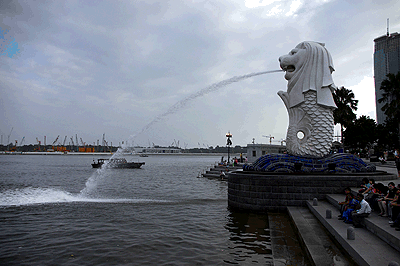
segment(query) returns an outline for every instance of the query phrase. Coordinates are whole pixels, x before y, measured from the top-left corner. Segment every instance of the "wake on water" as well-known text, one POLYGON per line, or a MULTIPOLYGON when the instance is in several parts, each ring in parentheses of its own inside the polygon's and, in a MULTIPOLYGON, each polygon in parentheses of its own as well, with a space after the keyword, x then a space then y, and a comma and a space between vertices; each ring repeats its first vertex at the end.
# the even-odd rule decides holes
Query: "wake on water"
POLYGON ((27 187, 27 188, 3 191, 0 195, 0 207, 20 206, 29 205, 45 204, 64 203, 82 202, 97 203, 155 203, 168 202, 163 200, 143 199, 116 199, 96 198, 88 197, 81 193, 76 194, 52 188, 39 188, 27 187))
MULTIPOLYGON (((96 190, 98 182, 105 178, 107 169, 106 168, 106 163, 88 178, 84 189, 82 189, 80 193, 75 194, 52 188, 37 188, 29 187, 21 189, 9 190, 0 193, 0 207, 15 206, 38 204, 60 203, 79 202, 113 203, 119 202, 128 203, 167 202, 162 200, 140 199, 105 199, 97 198, 93 195, 96 190)), ((268 71, 253 73, 241 76, 236 76, 211 85, 193 94, 178 102, 171 107, 164 113, 158 116, 148 124, 137 134, 130 137, 130 140, 134 140, 135 136, 142 134, 152 126, 160 121, 167 116, 175 113, 184 107, 189 102, 197 98, 218 90, 223 87, 235 82, 259 75, 278 72, 282 72, 284 70, 275 70, 271 71, 268 71)), ((117 157, 121 155, 123 149, 119 149, 111 158, 117 157)))

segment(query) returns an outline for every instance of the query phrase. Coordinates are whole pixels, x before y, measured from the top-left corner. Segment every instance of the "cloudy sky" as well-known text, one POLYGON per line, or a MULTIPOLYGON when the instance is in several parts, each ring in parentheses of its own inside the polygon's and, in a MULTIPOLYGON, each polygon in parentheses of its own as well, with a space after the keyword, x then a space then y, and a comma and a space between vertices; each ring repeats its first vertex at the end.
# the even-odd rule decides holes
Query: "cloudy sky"
POLYGON ((282 72, 256 76, 208 91, 210 85, 238 76, 259 72, 279 69, 278 57, 287 53, 299 43, 305 40, 323 42, 331 53, 336 71, 332 74, 335 84, 352 90, 359 101, 358 115, 366 115, 375 119, 375 100, 373 74, 373 39, 386 33, 387 18, 390 18, 390 32, 400 32, 400 0, 365 1, 315 0, 232 0, 204 1, 200 0, 168 1, 137 0, 125 1, 19 1, 1 0, 0 5, 0 24, 3 44, 14 42, 18 47, 19 52, 13 54, 0 52, 0 131, 4 145, 12 129, 9 142, 25 138, 25 144, 36 143, 36 137, 43 142, 44 135, 50 145, 59 134, 61 140, 77 136, 87 143, 101 142, 103 135, 114 145, 126 140, 137 145, 170 145, 178 142, 181 147, 225 146, 225 133, 232 132, 233 145, 245 145, 255 139, 256 144, 270 142, 265 136, 271 135, 277 141, 285 138, 288 122, 287 110, 276 92, 286 89, 287 83, 282 72))

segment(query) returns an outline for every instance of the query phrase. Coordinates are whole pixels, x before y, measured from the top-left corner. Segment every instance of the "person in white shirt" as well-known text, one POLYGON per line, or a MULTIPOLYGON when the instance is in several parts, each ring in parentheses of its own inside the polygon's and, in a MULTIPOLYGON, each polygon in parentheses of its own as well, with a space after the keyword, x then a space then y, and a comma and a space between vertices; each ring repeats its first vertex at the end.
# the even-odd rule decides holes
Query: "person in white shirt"
POLYGON ((362 227, 361 224, 362 218, 363 220, 366 216, 367 218, 371 212, 371 208, 367 201, 364 200, 364 195, 360 193, 357 194, 357 199, 359 200, 360 204, 361 207, 358 209, 352 212, 353 225, 357 228, 362 227))

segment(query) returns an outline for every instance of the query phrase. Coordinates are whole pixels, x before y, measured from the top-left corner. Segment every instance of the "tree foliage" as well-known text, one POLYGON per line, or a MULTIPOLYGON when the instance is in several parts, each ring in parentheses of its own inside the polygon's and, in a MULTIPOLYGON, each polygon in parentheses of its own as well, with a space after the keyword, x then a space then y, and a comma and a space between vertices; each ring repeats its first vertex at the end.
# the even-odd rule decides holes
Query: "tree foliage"
POLYGON ((365 150, 371 148, 377 139, 377 125, 374 119, 363 115, 354 121, 353 123, 349 124, 344 132, 344 142, 345 146, 353 149, 360 150, 365 150))
POLYGON ((399 144, 399 131, 398 122, 394 119, 387 118, 384 124, 379 124, 377 127, 377 143, 378 149, 383 151, 386 150, 391 150, 397 147, 400 147, 399 144))
POLYGON ((349 90, 342 86, 333 92, 333 97, 337 107, 333 112, 334 119, 334 123, 337 124, 339 123, 341 126, 341 135, 343 135, 344 128, 347 128, 356 118, 356 114, 353 112, 357 110, 358 100, 354 100, 355 96, 351 90, 349 90))
POLYGON ((386 115, 390 119, 395 119, 400 121, 400 71, 396 74, 388 74, 386 80, 382 81, 380 89, 382 91, 382 98, 378 99, 378 103, 384 103, 382 110, 386 115))

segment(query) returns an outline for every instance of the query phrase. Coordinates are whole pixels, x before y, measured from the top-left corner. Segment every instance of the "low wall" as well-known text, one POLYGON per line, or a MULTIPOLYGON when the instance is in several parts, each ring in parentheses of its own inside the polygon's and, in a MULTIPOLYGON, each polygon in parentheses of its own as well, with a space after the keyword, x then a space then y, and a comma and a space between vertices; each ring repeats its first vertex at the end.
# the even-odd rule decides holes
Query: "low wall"
POLYGON ((318 174, 300 174, 274 173, 235 171, 228 174, 228 204, 230 208, 260 212, 275 211, 285 211, 287 206, 306 206, 305 201, 316 198, 320 200, 325 199, 325 194, 343 193, 345 187, 357 187, 361 185, 361 181, 364 177, 376 179, 374 181, 396 179, 397 176, 380 171, 369 173, 337 174, 328 174, 324 175, 318 174))

